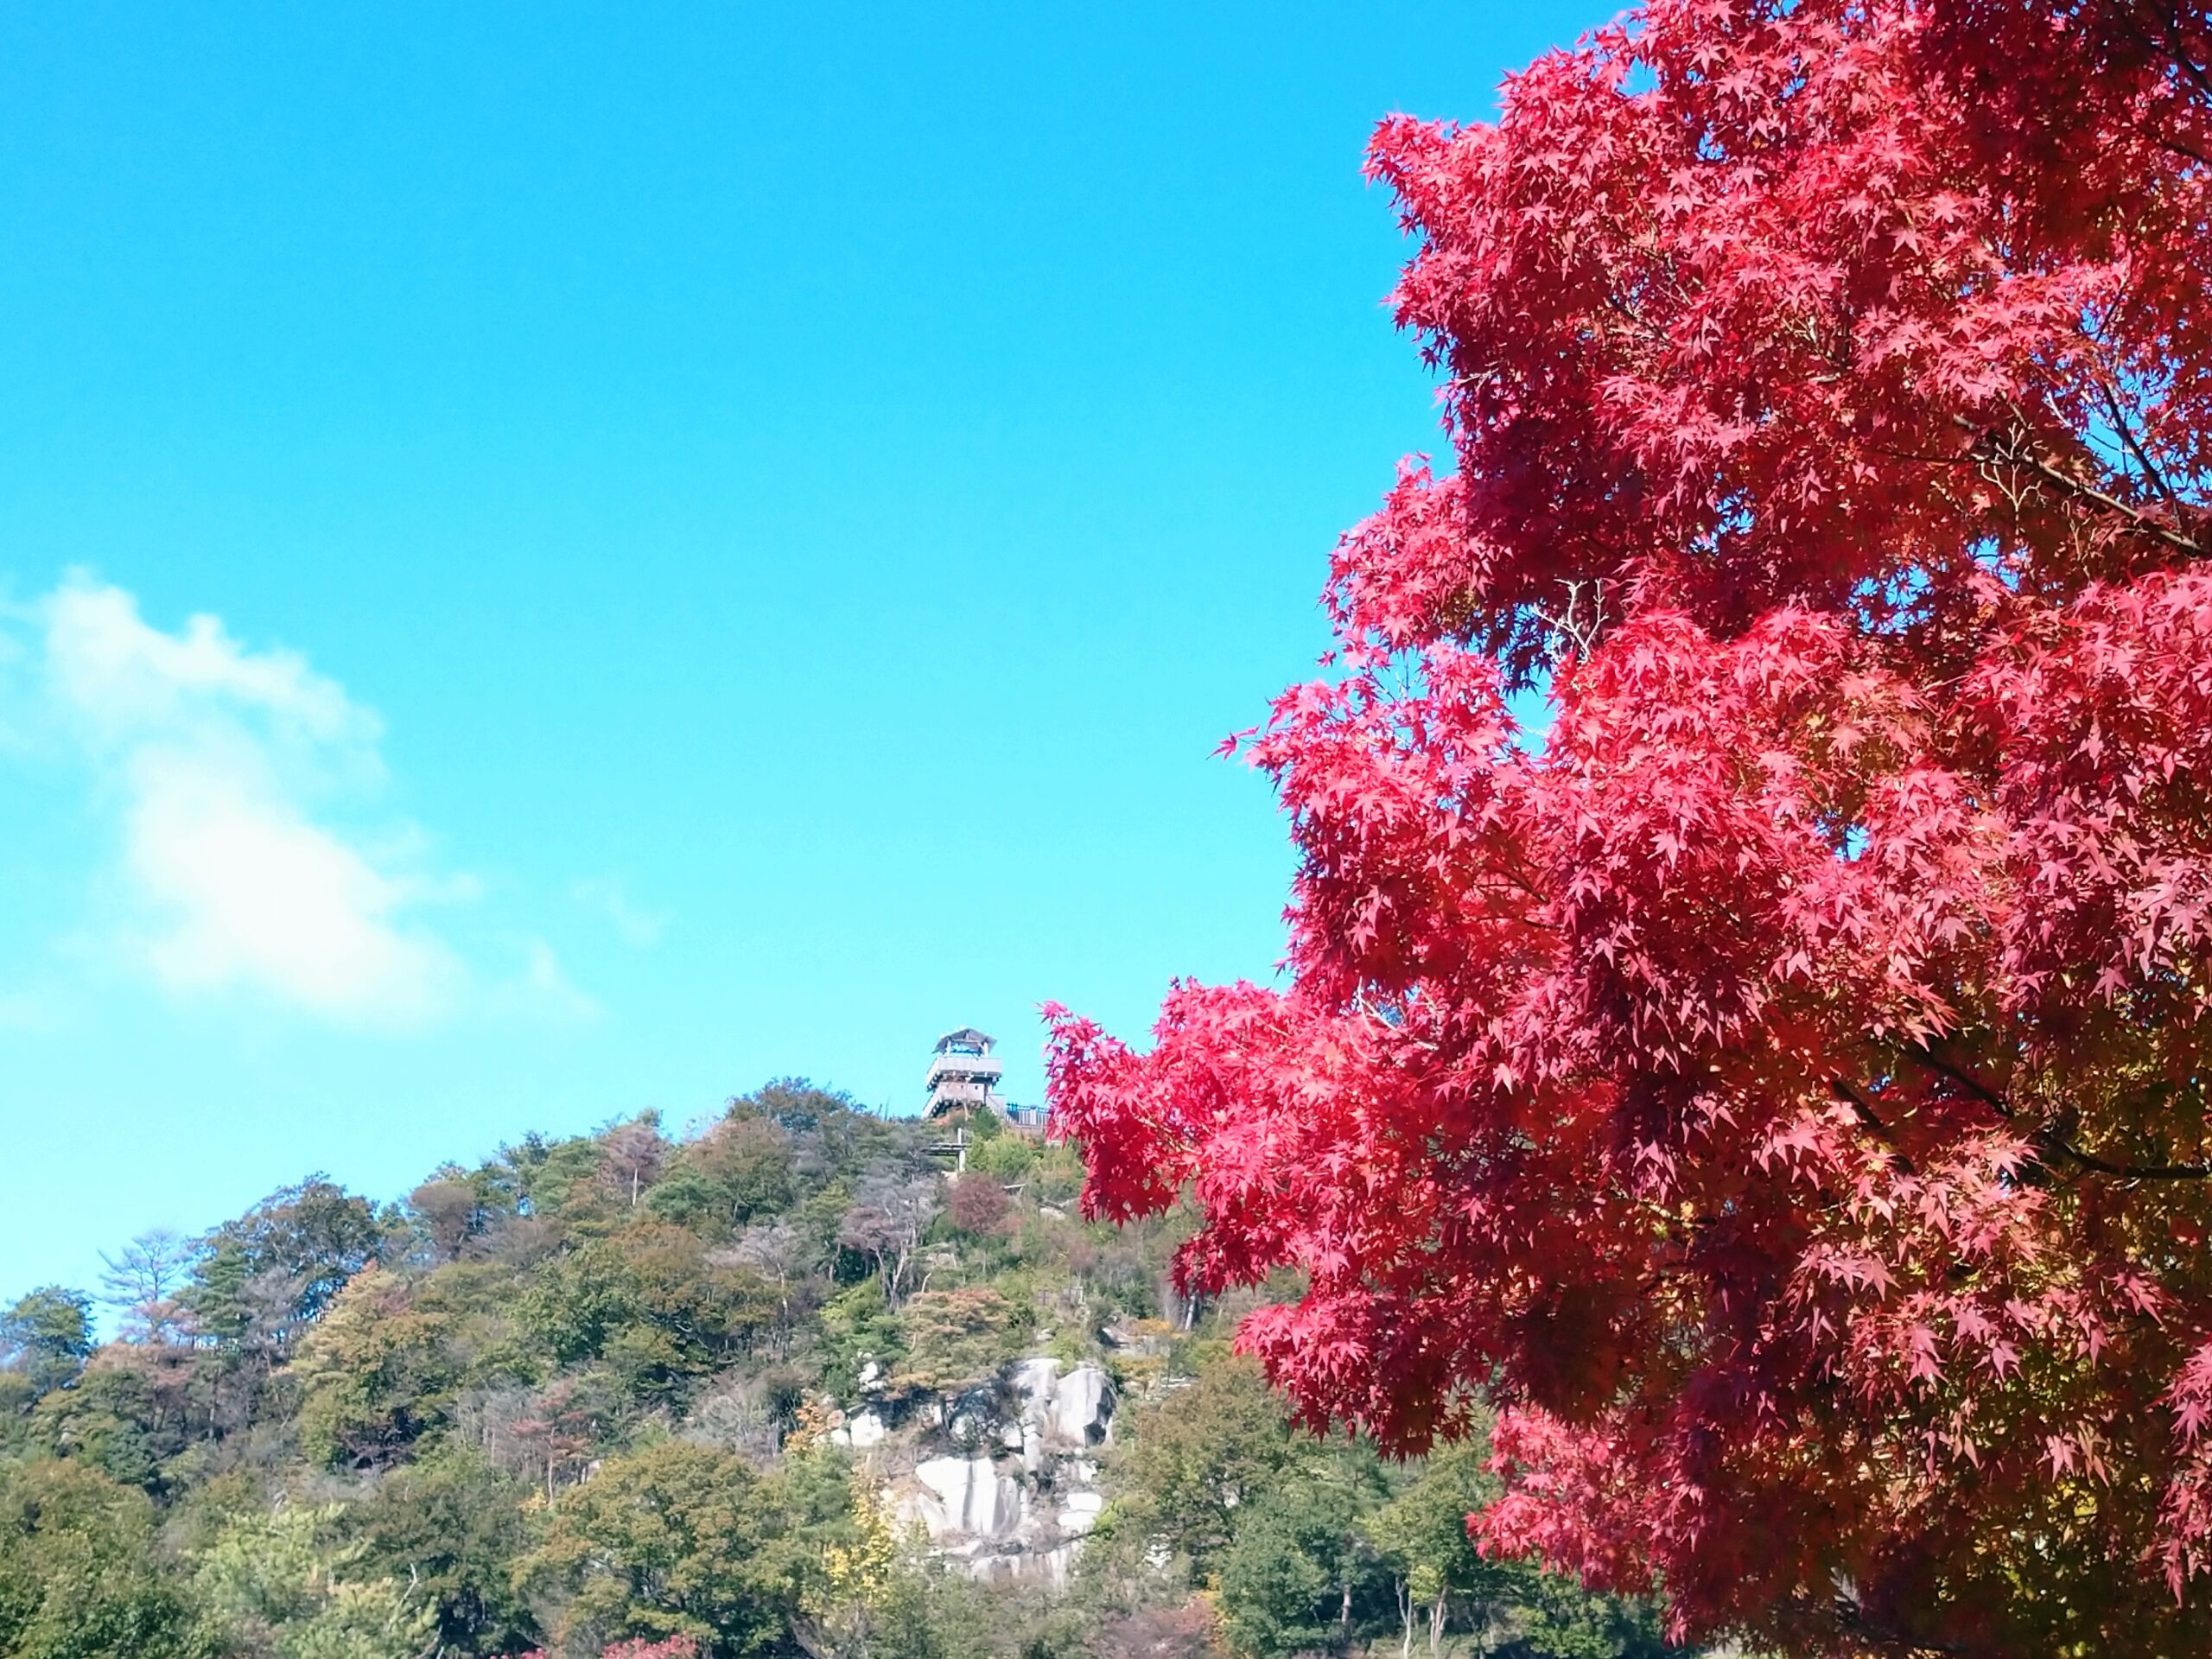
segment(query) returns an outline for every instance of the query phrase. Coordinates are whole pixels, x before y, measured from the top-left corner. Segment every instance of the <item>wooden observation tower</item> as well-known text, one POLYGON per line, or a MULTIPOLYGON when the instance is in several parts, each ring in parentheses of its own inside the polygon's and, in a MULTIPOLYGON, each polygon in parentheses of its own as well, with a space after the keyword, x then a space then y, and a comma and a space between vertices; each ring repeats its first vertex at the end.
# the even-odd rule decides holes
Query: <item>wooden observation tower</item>
POLYGON ((1012 1105, 997 1092, 1004 1065, 993 1053, 994 1039, 974 1027, 967 1027, 946 1033, 938 1039, 925 1078, 927 1091, 926 1118, 950 1132, 947 1141, 931 1150, 953 1157, 956 1171, 964 1171, 966 1154, 972 1143, 966 1127, 978 1113, 991 1113, 1001 1122, 1029 1135, 1041 1135, 1046 1114, 1041 1108, 1012 1105))
POLYGON ((1003 1072, 1003 1065, 993 1054, 994 1039, 969 1027, 946 1033, 938 1039, 925 1077, 928 1094, 926 1115, 931 1120, 964 1120, 980 1109, 1006 1113, 1006 1104, 995 1090, 1003 1072))

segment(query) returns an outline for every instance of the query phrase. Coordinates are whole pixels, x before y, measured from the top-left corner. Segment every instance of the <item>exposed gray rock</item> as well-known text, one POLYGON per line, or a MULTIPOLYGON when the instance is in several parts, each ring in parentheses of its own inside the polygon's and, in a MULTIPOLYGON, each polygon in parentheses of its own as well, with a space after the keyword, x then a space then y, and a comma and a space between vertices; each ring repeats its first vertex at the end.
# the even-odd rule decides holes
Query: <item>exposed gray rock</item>
POLYGON ((1007 1374, 1009 1385, 1020 1399, 1022 1421, 1041 1421, 1054 1393, 1062 1367, 1057 1357, 1039 1355, 1016 1362, 1007 1374))
POLYGON ((933 1542, 946 1541, 956 1533, 976 1539, 1011 1539, 1020 1529, 1027 1513, 1027 1494, 1020 1482, 1009 1475, 1001 1475, 990 1458, 966 1459, 947 1457, 928 1459, 917 1466, 913 1474, 925 1491, 910 1499, 906 1506, 925 1528, 933 1542))
POLYGON ((1103 1368, 1086 1363, 1077 1366, 1058 1382, 1053 1393, 1050 1427, 1063 1440, 1077 1446, 1101 1443, 1108 1437, 1113 1407, 1111 1382, 1103 1368))
POLYGON ((1078 1491, 1066 1494, 1058 1518, 1059 1529, 1064 1533, 1077 1538, 1088 1533, 1096 1526, 1105 1503, 1102 1494, 1092 1491, 1078 1491))
MULTIPOLYGON (((1063 1376, 1059 1361, 1049 1357, 1036 1357, 1017 1363, 1008 1379, 1021 1400, 1020 1420, 1024 1426, 1038 1428, 1046 1444, 1080 1446, 1097 1444, 1108 1438, 1114 1403, 1110 1379, 1102 1367, 1085 1362, 1063 1376)), ((1036 1464, 1025 1447, 1026 1460, 1036 1464)))
MULTIPOLYGON (((971 1577, 988 1581, 1036 1579, 1062 1587, 1083 1540, 1096 1525, 1105 1501, 1095 1487, 1098 1465, 1084 1453, 1109 1437, 1115 1402, 1110 1378, 1102 1367, 1087 1363, 1068 1369, 1054 1357, 1040 1356, 1018 1361, 1003 1375, 1002 1386, 930 1402, 909 1426, 925 1438, 935 1438, 941 1453, 912 1465, 911 1478, 899 1478, 900 1434, 890 1435, 886 1500, 900 1522, 921 1525, 930 1540, 932 1553, 971 1577)), ((885 1444, 887 1414, 856 1410, 834 1434, 857 1450, 885 1444)))

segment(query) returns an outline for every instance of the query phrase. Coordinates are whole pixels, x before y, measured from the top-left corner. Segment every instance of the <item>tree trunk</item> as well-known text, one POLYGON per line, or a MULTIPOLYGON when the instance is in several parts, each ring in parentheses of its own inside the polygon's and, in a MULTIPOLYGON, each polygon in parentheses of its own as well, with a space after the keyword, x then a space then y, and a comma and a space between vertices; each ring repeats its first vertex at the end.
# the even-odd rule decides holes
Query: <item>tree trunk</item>
POLYGON ((1433 1659, 1439 1654, 1446 1622, 1446 1601, 1444 1594, 1440 1592, 1429 1611, 1429 1650, 1433 1659))
POLYGON ((1409 1659, 1414 1624, 1415 1609, 1409 1586, 1403 1580, 1395 1580, 1393 1584, 1401 1615, 1402 1631, 1401 1659, 1409 1659))

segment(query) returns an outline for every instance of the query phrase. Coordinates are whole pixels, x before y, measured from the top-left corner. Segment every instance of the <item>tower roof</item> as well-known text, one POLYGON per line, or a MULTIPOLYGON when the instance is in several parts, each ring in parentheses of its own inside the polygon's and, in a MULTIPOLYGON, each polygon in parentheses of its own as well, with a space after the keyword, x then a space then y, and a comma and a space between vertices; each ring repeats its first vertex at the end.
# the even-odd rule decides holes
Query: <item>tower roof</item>
POLYGON ((990 1052, 995 1039, 974 1027, 965 1027, 944 1034, 938 1039, 935 1046, 935 1052, 939 1054, 958 1052, 990 1052))

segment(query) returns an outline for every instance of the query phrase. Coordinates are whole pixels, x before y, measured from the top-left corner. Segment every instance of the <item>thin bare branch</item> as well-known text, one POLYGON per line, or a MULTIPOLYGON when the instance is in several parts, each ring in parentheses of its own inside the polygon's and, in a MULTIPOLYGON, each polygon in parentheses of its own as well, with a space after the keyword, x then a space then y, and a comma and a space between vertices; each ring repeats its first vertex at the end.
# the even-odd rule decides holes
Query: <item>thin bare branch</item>
POLYGON ((2129 529, 2196 557, 2207 557, 2208 550, 2195 539, 2163 524, 2133 506, 2075 477, 2024 441, 2024 435, 2016 431, 2003 433, 1982 429, 1962 415, 1953 416, 1955 424, 1976 437, 1967 458, 1983 464, 2024 467, 2073 496, 2089 502, 2125 519, 2129 529))

